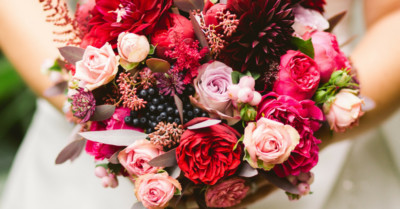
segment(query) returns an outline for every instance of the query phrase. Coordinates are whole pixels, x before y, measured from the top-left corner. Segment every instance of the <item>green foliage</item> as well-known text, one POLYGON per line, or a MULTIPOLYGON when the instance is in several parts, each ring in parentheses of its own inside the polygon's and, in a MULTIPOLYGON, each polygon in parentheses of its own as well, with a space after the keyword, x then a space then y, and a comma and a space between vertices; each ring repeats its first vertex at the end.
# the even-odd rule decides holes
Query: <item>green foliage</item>
POLYGON ((295 46, 296 46, 299 51, 300 49, 300 51, 313 59, 314 59, 314 50, 311 38, 307 40, 304 40, 300 38, 296 37, 292 37, 291 43, 295 46))
POLYGON ((258 72, 253 72, 247 71, 247 72, 243 74, 237 71, 233 71, 231 74, 233 84, 238 84, 240 80, 243 76, 250 76, 254 78, 254 80, 258 80, 256 79, 260 78, 261 74, 257 73, 258 72))

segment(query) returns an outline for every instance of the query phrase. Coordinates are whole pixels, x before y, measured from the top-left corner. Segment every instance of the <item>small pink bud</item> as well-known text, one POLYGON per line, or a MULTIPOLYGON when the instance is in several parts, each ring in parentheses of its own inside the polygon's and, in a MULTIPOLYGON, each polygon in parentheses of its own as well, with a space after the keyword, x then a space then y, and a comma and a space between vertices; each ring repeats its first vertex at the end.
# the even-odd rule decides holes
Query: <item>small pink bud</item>
POLYGON ((299 191, 301 195, 305 195, 309 194, 310 190, 309 184, 305 183, 301 183, 297 186, 299 191))
POLYGON ((109 176, 110 180, 110 182, 109 186, 112 188, 116 188, 118 185, 118 180, 114 174, 110 174, 109 176))
POLYGON ((105 168, 101 166, 99 166, 95 168, 95 174, 98 178, 102 178, 106 176, 108 176, 108 174, 105 168))
POLYGON ((302 172, 297 176, 299 177, 297 177, 299 181, 304 182, 308 182, 308 181, 311 177, 311 172, 304 173, 302 172))
POLYGON ((258 106, 261 101, 262 97, 260 93, 256 91, 253 91, 253 98, 251 102, 250 103, 251 106, 258 106))
POLYGON ((238 85, 242 88, 248 87, 249 88, 254 91, 255 83, 255 81, 253 77, 249 76, 243 76, 240 80, 238 85))
POLYGON ((250 103, 253 99, 254 95, 252 90, 250 88, 246 87, 245 87, 241 89, 240 90, 238 94, 238 102, 245 103, 250 103))
POLYGON ((106 176, 101 179, 102 181, 102 183, 103 187, 107 188, 108 187, 111 185, 112 178, 111 178, 107 176, 106 176))
POLYGON ((232 100, 235 101, 238 99, 238 93, 240 89, 241 89, 239 85, 230 85, 230 87, 229 85, 227 89, 228 93, 228 97, 232 100))

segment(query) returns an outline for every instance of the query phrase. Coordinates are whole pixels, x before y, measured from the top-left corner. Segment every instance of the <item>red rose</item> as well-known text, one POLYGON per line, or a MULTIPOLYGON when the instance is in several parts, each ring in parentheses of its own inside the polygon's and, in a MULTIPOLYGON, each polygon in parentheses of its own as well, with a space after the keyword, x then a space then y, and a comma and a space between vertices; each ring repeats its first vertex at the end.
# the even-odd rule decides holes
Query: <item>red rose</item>
POLYGON ((283 177, 290 175, 297 175, 301 172, 308 172, 318 163, 318 153, 319 149, 317 145, 321 142, 313 136, 314 132, 320 128, 320 123, 324 118, 322 111, 317 107, 315 106, 313 101, 309 100, 298 101, 289 96, 283 95, 280 96, 273 92, 271 92, 263 97, 258 107, 258 111, 256 119, 257 120, 262 117, 274 120, 293 127, 297 130, 300 135, 300 139, 299 143, 293 151, 287 161, 286 160, 283 164, 275 165, 274 170, 278 176, 283 177))
MULTIPOLYGON (((233 152, 233 148, 237 142, 240 135, 236 130, 225 124, 218 124, 206 128, 191 130, 187 130, 182 134, 180 143, 176 150, 176 154, 179 167, 184 172, 185 176, 197 184, 201 183, 213 185, 220 179, 234 174, 241 162, 241 157, 242 149, 240 146, 233 152)), ((189 122, 184 126, 189 126, 208 119, 206 118, 196 118, 189 122)))
POLYGON ((182 40, 184 40, 188 38, 194 40, 195 38, 193 27, 190 21, 190 20, 183 16, 176 14, 170 14, 170 18, 172 23, 172 26, 165 30, 159 30, 155 32, 152 36, 151 41, 152 44, 157 46, 156 49, 156 55, 162 58, 166 59, 165 52, 166 51, 171 49, 170 47, 173 42, 174 36, 175 36, 179 35, 182 40))
POLYGON ((157 27, 165 27, 168 21, 168 10, 173 4, 173 0, 149 0, 145 1, 141 0, 97 0, 95 8, 92 11, 93 17, 88 24, 92 27, 89 34, 84 38, 89 40, 98 39, 95 41, 88 41, 84 40, 84 42, 93 44, 92 46, 98 47, 103 45, 107 42, 110 42, 115 49, 118 35, 123 32, 129 32, 141 35, 148 35, 153 33, 157 27))
MULTIPOLYGON (((143 129, 136 128, 126 124, 124 121, 125 117, 130 115, 130 108, 117 108, 111 118, 101 122, 92 122, 90 129, 90 131, 100 131, 109 130, 126 129, 130 129, 139 131, 143 132, 143 129)), ((105 158, 109 158, 116 152, 124 148, 124 146, 116 146, 87 140, 86 146, 85 147, 85 151, 90 155, 94 156, 96 160, 102 160, 105 158)))
POLYGON ((310 99, 313 95, 317 89, 319 84, 320 78, 320 73, 317 65, 313 59, 302 53, 298 51, 289 50, 286 54, 281 57, 280 66, 278 75, 278 79, 274 85, 273 91, 279 94, 288 95, 298 100, 310 99))

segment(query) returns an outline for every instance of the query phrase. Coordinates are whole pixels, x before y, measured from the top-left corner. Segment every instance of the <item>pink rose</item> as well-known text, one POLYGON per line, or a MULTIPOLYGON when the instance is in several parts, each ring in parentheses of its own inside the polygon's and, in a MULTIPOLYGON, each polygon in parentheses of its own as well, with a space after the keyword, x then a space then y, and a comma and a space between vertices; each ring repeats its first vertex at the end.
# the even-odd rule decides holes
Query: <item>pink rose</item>
POLYGON ((181 192, 182 188, 179 182, 175 179, 169 176, 168 173, 164 172, 165 173, 149 174, 143 175, 138 178, 135 182, 135 194, 138 201, 142 202, 143 206, 149 209, 161 209, 167 207, 169 202, 177 191, 181 192))
POLYGON ((156 173, 160 169, 163 167, 154 167, 149 165, 148 162, 154 158, 164 153, 162 146, 158 146, 145 139, 137 141, 123 150, 118 154, 118 159, 122 166, 126 169, 128 173, 134 176, 140 176, 146 174, 152 173, 156 173))
POLYGON ((127 62, 132 63, 138 63, 142 61, 146 58, 149 53, 150 49, 150 45, 146 37, 146 36, 123 32, 118 37, 118 45, 117 43, 118 52, 122 59, 127 62))
POLYGON ((273 91, 279 94, 288 95, 298 100, 310 99, 313 95, 317 89, 320 81, 320 73, 316 64, 313 59, 302 53, 298 51, 289 50, 286 54, 281 57, 281 61, 277 80, 274 85, 273 91))
POLYGON ((331 129, 337 132, 344 132, 348 128, 354 127, 354 126, 358 125, 359 118, 363 115, 362 109, 361 109, 363 101, 358 97, 350 90, 346 89, 343 89, 336 95, 334 100, 328 110, 327 104, 324 104, 324 110, 329 113, 326 115, 328 123, 330 124, 331 129))
POLYGON ((300 137, 298 132, 292 126, 283 124, 266 118, 261 118, 255 123, 253 122, 248 124, 244 132, 244 139, 243 143, 248 153, 250 158, 247 160, 252 167, 257 168, 264 168, 265 170, 269 170, 274 167, 275 164, 280 164, 287 160, 290 154, 294 149, 299 142, 300 137), (260 159, 263 163, 263 167, 258 167, 258 162, 260 159))
POLYGON ((180 35, 179 36, 182 40, 189 39, 193 39, 194 41, 195 37, 193 27, 191 22, 186 17, 176 14, 172 14, 171 12, 170 16, 172 24, 167 30, 158 30, 152 35, 151 42, 154 45, 156 45, 156 55, 159 57, 166 59, 165 52, 166 51, 170 50, 170 46, 173 42, 173 39, 177 37, 174 36, 180 35))
MULTIPOLYGON (((232 84, 232 80, 231 75, 232 69, 223 63, 218 61, 214 61, 212 62, 201 65, 198 69, 198 77, 194 81, 194 86, 199 99, 200 103, 207 107, 229 116, 234 116, 234 112, 232 103, 228 95, 228 89, 232 84)), ((215 115, 211 115, 212 117, 216 117, 215 115)))
POLYGON ((108 83, 113 80, 115 76, 118 71, 118 58, 116 57, 112 48, 107 42, 104 46, 99 49, 91 46, 88 46, 85 50, 83 57, 81 61, 76 62, 76 72, 74 78, 80 79, 86 83, 85 87, 90 90, 92 90, 100 86, 108 83))
POLYGON ((292 27, 298 35, 302 36, 306 33, 310 33, 316 31, 323 31, 329 28, 329 22, 324 18, 322 14, 315 10, 311 9, 307 9, 300 6, 296 6, 298 7, 293 8, 293 10, 295 17, 294 23, 292 27))
POLYGON ((207 207, 223 208, 230 207, 234 206, 240 203, 242 199, 246 196, 250 188, 249 186, 246 186, 244 179, 236 177, 230 179, 222 181, 212 186, 207 188, 205 195, 205 199, 207 207))
POLYGON ((333 71, 340 70, 344 68, 352 69, 349 61, 345 55, 340 49, 335 35, 325 32, 316 31, 316 32, 310 34, 308 33, 302 38, 306 39, 312 38, 313 48, 314 46, 315 55, 314 59, 318 66, 320 71, 321 80, 322 84, 328 82, 331 75, 333 71))

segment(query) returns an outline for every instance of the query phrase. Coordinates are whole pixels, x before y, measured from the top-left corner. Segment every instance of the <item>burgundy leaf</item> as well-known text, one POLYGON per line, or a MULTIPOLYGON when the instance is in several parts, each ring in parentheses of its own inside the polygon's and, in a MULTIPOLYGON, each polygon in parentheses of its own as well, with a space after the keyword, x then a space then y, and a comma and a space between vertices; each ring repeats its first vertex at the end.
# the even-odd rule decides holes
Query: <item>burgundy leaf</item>
POLYGON ((113 105, 99 105, 95 107, 95 109, 94 113, 89 120, 94 121, 102 121, 108 119, 114 114, 116 107, 113 105))
POLYGON ((176 148, 154 158, 150 161, 149 160, 148 164, 154 167, 170 167, 175 166, 177 165, 176 152, 176 148))
POLYGON ((59 50, 60 53, 64 58, 66 60, 70 63, 74 65, 75 65, 76 62, 82 60, 82 59, 85 49, 80 48, 78 47, 70 46, 66 46, 64 47, 60 47, 59 50))
POLYGON ((145 208, 141 202, 137 202, 133 204, 131 208, 132 209, 146 209, 146 206, 145 208))
POLYGON ((183 125, 183 104, 180 98, 175 94, 174 93, 174 98, 175 104, 178 110, 181 122, 183 125))
POLYGON ((202 122, 192 125, 186 128, 191 130, 198 129, 206 128, 220 123, 221 123, 221 120, 215 119, 208 119, 210 120, 206 120, 202 122))
POLYGON ((71 160, 72 161, 78 157, 82 151, 86 143, 86 140, 85 140, 81 138, 81 139, 73 141, 66 146, 58 155, 55 162, 57 164, 61 164, 67 161, 67 160, 71 160))
POLYGON ((81 132, 80 135, 84 138, 93 141, 111 145, 120 146, 128 146, 135 142, 137 140, 145 139, 148 135, 144 133, 138 131, 130 130, 126 130, 120 129, 122 130, 115 130, 99 131, 95 131, 81 132))
POLYGON ((328 32, 332 32, 333 30, 337 25, 345 16, 347 13, 347 11, 342 11, 344 12, 341 12, 328 19, 328 20, 330 27, 324 31, 328 32))
POLYGON ((151 59, 147 59, 146 62, 147 67, 149 67, 153 72, 164 73, 168 72, 168 71, 170 68, 170 63, 167 61, 162 59, 156 58, 149 58, 151 59))
POLYGON ((257 175, 258 173, 257 169, 256 169, 252 167, 246 162, 244 162, 239 172, 238 176, 239 176, 247 178, 253 177, 257 175))
POLYGON ((62 81, 49 88, 45 90, 44 95, 46 97, 50 97, 57 96, 63 94, 68 86, 68 82, 66 81, 62 81))
POLYGON ((260 173, 272 184, 282 189, 287 192, 294 194, 300 194, 300 193, 297 187, 291 183, 285 178, 281 178, 276 175, 275 172, 271 171, 267 172, 263 171, 258 172, 260 173))
POLYGON ((192 10, 203 10, 204 6, 204 0, 174 0, 174 2, 175 6, 182 10, 186 12, 190 12, 192 10))
POLYGON ((194 31, 196 36, 199 41, 201 46, 205 48, 209 48, 208 42, 202 29, 201 30, 201 26, 199 24, 199 20, 195 17, 191 11, 190 14, 190 19, 193 26, 194 31))

